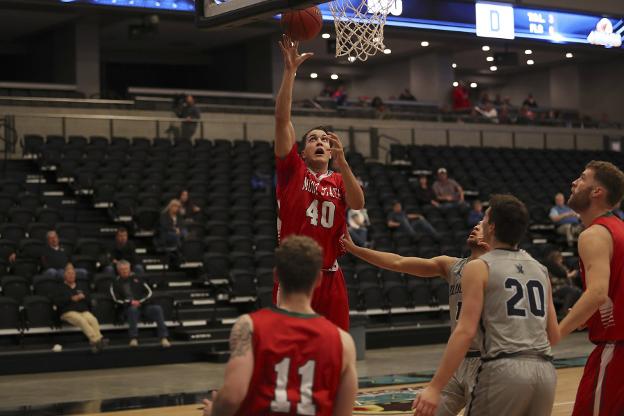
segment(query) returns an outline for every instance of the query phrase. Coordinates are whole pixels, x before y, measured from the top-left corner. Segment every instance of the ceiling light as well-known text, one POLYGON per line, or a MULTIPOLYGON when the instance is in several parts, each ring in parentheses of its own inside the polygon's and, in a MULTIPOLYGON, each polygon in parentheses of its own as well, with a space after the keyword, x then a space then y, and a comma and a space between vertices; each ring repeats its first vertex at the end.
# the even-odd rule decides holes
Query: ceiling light
POLYGON ((526 61, 527 65, 533 65, 535 63, 534 60, 530 59, 526 61))
POLYGON ((337 80, 339 78, 337 74, 331 74, 330 77, 333 80, 337 80))
POLYGON ((497 69, 497 66, 491 66, 489 67, 490 71, 497 71, 498 67, 497 69))
POLYGON ((323 39, 328 39, 330 38, 330 34, 328 33, 323 33, 322 36, 323 39))
POLYGON ((392 51, 390 50, 392 49, 386 48, 383 50, 384 55, 385 54, 391 54, 392 51))
POLYGON ((314 79, 318 78, 318 74, 313 72, 313 73, 310 74, 310 78, 314 79))
POLYGON ((452 83, 453 87, 456 87, 460 84, 456 81, 455 81, 452 83))
POLYGON ((350 56, 346 59, 351 63, 355 62, 356 58, 357 57, 351 56, 350 56))
POLYGON ((478 84, 476 82, 472 82, 470 85, 471 88, 477 88, 478 84))
POLYGON ((482 46, 482 51, 486 51, 486 52, 490 50, 490 47, 486 45, 482 46))
POLYGON ((569 52, 567 53, 566 53, 565 57, 568 58, 573 58, 574 54, 573 56, 573 53, 569 52))
POLYGON ((452 68, 457 68, 457 64, 456 63, 452 63, 451 67, 452 65, 452 68))
POLYGON ((486 56, 486 61, 489 62, 490 62, 494 61, 494 57, 492 56, 488 56, 487 58, 486 56))
POLYGON ((527 49, 524 51, 525 55, 530 55, 534 52, 532 50, 528 49, 527 49))
POLYGON ((427 47, 429 46, 429 42, 427 41, 422 41, 421 44, 422 47, 427 47))

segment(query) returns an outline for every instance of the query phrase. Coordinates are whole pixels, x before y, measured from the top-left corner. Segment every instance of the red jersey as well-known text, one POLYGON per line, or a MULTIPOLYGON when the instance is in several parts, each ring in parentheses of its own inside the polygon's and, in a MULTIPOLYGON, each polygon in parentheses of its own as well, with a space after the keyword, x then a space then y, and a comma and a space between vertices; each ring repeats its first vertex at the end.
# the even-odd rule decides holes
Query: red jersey
POLYGON ((298 147, 295 142, 291 150, 285 158, 276 157, 277 185, 277 196, 279 208, 279 219, 281 224, 279 232, 280 240, 292 234, 303 235, 313 238, 322 248, 324 254, 323 269, 337 269, 336 260, 340 252, 339 240, 346 233, 346 204, 344 183, 341 175, 332 171, 319 175, 310 170, 298 153, 298 147))
MULTIPOLYGON (((595 219, 591 225, 599 225, 604 227, 610 232, 613 242, 613 252, 610 267, 610 275, 608 297, 607 302, 601 306, 597 312, 588 320, 589 338, 593 343, 599 343, 611 341, 624 341, 624 223, 615 214, 608 214, 595 219)), ((584 287, 586 287, 585 276, 585 270, 582 261, 580 261, 581 273, 584 287)))
POLYGON ((338 328, 320 315, 308 315, 293 313, 274 307, 264 309, 250 314, 253 324, 253 341, 254 368, 247 395, 236 414, 238 416, 290 415, 329 416, 333 414, 334 403, 341 379, 343 349, 338 328))

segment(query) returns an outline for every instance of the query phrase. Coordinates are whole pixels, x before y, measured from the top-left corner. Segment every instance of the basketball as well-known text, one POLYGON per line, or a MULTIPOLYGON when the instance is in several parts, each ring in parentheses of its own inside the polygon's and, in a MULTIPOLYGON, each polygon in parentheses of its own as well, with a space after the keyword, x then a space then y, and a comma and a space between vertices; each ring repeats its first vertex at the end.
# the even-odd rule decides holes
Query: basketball
POLYGON ((281 24, 285 34, 289 36, 294 41, 303 41, 313 39, 318 35, 322 28, 322 16, 318 7, 314 6, 305 9, 288 11, 283 13, 281 19, 281 24))

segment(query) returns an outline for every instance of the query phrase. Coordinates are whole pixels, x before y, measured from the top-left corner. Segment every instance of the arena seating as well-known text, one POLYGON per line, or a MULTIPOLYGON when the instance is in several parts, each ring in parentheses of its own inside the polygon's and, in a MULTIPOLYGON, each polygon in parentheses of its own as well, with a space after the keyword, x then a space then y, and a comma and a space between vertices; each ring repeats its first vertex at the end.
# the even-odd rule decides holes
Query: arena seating
MULTIPOLYGON (((39 275, 39 258, 47 230, 56 229, 77 266, 89 270, 89 279, 77 283, 91 295, 93 309, 108 337, 125 339, 123 319, 108 293, 112 277, 100 271, 101 256, 112 241, 116 226, 127 226, 147 271, 146 277, 154 289, 154 301, 163 307, 167 321, 178 341, 211 339, 223 349, 225 340, 222 334, 239 314, 271 304, 273 255, 276 239, 273 150, 271 143, 263 141, 224 140, 172 141, 166 139, 83 137, 25 135, 23 141, 25 160, 8 162, 7 172, 0 184, 0 332, 3 345, 14 345, 36 335, 39 343, 77 330, 62 325, 48 297, 58 283, 39 275), (181 249, 182 261, 178 270, 170 267, 168 253, 153 239, 161 209, 183 189, 188 189, 194 202, 202 208, 181 249), (18 260, 9 264, 8 255, 16 251, 18 260)), ((459 256, 465 253, 464 242, 469 230, 459 209, 442 210, 419 205, 414 195, 418 174, 430 174, 443 165, 466 190, 467 197, 485 200, 493 193, 512 192, 525 201, 530 209, 532 225, 523 247, 539 258, 563 242, 553 231, 547 216, 555 192, 566 192, 586 161, 604 158, 622 166, 624 158, 620 153, 587 151, 393 145, 390 150, 391 164, 368 161, 359 153, 349 152, 347 156, 354 171, 366 185, 366 204, 372 224, 370 234, 376 249, 426 257, 444 254, 459 256), (442 234, 439 242, 423 235, 415 245, 406 235, 386 229, 386 217, 393 200, 400 200, 408 212, 423 213, 442 234)), ((448 287, 442 279, 411 279, 401 274, 381 271, 348 255, 341 257, 353 315, 367 315, 370 327, 383 328, 390 325, 439 323, 447 321, 448 287)), ((567 253, 571 265, 575 260, 574 253, 567 253)), ((154 324, 143 323, 144 333, 154 324)))

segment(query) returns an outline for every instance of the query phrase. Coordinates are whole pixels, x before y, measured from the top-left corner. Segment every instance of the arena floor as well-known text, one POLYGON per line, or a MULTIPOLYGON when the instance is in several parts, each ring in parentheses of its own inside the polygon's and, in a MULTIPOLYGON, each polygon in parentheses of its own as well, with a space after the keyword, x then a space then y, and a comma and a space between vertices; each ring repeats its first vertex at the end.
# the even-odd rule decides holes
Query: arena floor
MULTIPOLYGON (((203 393, 219 387, 223 376, 224 364, 193 363, 90 371, 36 374, 0 377, 1 404, 0 416, 13 414, 28 415, 68 414, 79 415, 113 414, 117 416, 169 415, 174 416, 201 415, 199 401, 203 393), (190 397, 181 393, 196 393, 190 397), (72 404, 59 407, 59 403, 72 404)), ((372 391, 398 392, 406 388, 420 387, 423 383, 396 384, 402 379, 417 381, 417 377, 393 377, 389 375, 420 374, 430 374, 438 363, 445 344, 392 348, 366 351, 366 359, 358 362, 361 392, 372 391)), ((552 415, 569 415, 582 371, 572 359, 570 368, 559 368, 557 393, 552 415)), ((565 340, 553 350, 557 359, 567 359, 587 356, 593 347, 587 340, 587 333, 576 333, 565 340)))

